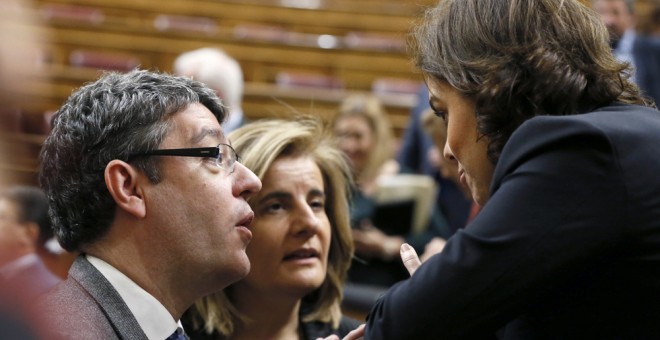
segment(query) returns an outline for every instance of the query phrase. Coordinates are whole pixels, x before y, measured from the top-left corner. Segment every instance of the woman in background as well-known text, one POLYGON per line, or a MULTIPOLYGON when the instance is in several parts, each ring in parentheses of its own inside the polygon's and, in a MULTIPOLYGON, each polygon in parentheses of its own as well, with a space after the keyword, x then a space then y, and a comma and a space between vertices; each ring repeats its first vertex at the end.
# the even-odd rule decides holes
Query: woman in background
POLYGON ((426 244, 434 237, 448 237, 449 227, 443 215, 436 210, 433 211, 428 227, 423 233, 387 234, 373 223, 376 207, 375 195, 378 180, 399 173, 399 166, 394 158, 395 150, 394 139, 388 117, 379 99, 371 95, 351 95, 344 99, 334 120, 334 132, 338 139, 340 149, 348 156, 356 182, 352 197, 351 216, 356 255, 368 262, 354 261, 349 274, 349 280, 353 282, 383 286, 388 286, 407 277, 408 273, 398 257, 400 246, 406 241, 421 252, 426 244))
POLYGON ((340 306, 343 285, 353 252, 353 246, 350 231, 347 192, 351 177, 349 168, 343 156, 319 121, 309 118, 295 120, 261 120, 246 125, 231 133, 229 137, 243 164, 254 172, 262 181, 262 190, 248 201, 256 214, 250 228, 254 236, 246 251, 252 268, 247 277, 223 290, 197 302, 188 313, 191 323, 186 329, 193 339, 209 338, 216 339, 312 339, 333 334, 342 336, 358 325, 357 321, 342 316, 340 306))

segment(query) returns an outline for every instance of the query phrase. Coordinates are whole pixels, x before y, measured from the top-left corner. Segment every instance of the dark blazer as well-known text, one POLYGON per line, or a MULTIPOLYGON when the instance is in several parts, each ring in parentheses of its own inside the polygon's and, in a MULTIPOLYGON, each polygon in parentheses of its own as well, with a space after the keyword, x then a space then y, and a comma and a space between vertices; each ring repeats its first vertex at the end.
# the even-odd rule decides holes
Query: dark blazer
POLYGON ((546 116, 533 118, 521 125, 507 143, 496 166, 490 190, 491 198, 474 220, 450 239, 442 252, 423 264, 411 278, 394 286, 373 308, 368 318, 365 339, 477 339, 494 335, 506 339, 660 339, 660 194, 660 114, 657 110, 630 105, 613 104, 590 113, 568 116, 546 116))
POLYGON ((136 319, 118 293, 101 273, 81 255, 74 262, 69 272, 68 278, 45 295, 43 300, 39 307, 43 313, 44 322, 50 330, 52 337, 62 339, 147 339, 136 319))

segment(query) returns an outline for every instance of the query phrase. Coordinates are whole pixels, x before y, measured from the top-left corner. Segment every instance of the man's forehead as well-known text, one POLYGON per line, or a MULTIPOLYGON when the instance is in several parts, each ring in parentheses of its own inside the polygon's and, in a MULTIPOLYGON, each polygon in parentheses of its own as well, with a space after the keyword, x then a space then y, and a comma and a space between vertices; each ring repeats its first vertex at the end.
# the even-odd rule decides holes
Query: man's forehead
POLYGON ((225 141, 225 136, 220 124, 215 116, 203 105, 197 103, 189 106, 185 109, 175 114, 172 118, 171 135, 178 135, 184 140, 194 145, 207 140, 212 140, 217 142, 221 142, 225 141))
POLYGON ((0 213, 4 215, 4 216, 17 214, 17 208, 18 208, 16 204, 10 200, 6 198, 0 198, 0 213))
POLYGON ((198 132, 193 134, 191 138, 191 144, 195 144, 199 143, 208 138, 221 142, 225 141, 225 137, 223 131, 219 128, 202 127, 198 132))

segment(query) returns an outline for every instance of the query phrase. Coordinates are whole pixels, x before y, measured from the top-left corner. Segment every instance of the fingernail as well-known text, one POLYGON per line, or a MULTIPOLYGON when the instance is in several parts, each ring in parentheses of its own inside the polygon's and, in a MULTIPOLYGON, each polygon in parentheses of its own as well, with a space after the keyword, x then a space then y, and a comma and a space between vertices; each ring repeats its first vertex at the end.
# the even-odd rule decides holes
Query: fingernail
POLYGON ((400 251, 403 252, 410 251, 412 248, 409 244, 405 243, 404 242, 401 246, 400 251))

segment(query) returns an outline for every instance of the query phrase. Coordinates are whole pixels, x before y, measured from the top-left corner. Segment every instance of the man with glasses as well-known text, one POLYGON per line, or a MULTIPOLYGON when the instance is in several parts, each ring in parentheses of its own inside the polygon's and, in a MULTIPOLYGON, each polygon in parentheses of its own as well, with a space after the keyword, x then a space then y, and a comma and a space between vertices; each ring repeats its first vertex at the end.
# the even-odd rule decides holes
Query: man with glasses
POLYGON ((47 325, 55 336, 70 339, 114 339, 119 338, 148 339, 185 338, 179 319, 184 311, 198 298, 219 290, 247 275, 250 265, 245 250, 252 236, 249 227, 254 215, 246 200, 261 188, 260 180, 241 163, 219 125, 226 119, 226 110, 212 90, 191 79, 142 71, 133 71, 127 74, 110 73, 76 91, 53 117, 53 128, 42 149, 40 181, 49 199, 55 232, 64 248, 82 254, 74 263, 66 280, 47 295, 42 303, 47 325))

